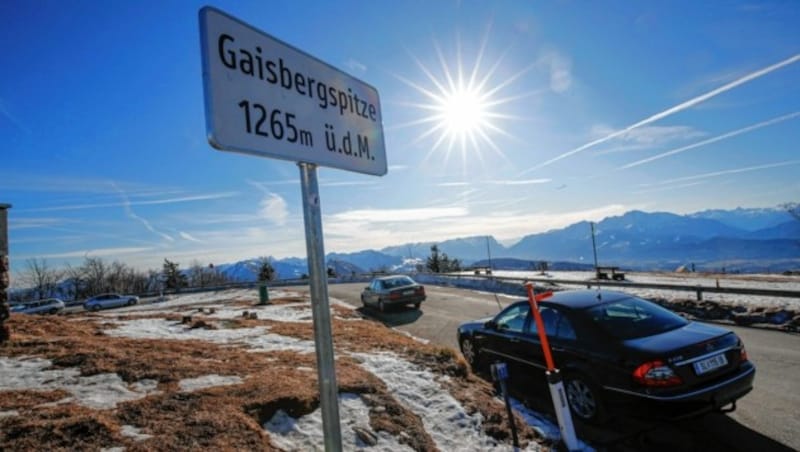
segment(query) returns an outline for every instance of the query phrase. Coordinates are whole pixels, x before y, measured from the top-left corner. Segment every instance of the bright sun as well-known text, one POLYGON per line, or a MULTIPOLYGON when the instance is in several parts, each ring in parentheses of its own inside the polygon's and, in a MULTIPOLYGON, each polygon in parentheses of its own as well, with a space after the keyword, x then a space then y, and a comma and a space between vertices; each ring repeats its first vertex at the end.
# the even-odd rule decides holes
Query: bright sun
POLYGON ((513 118, 497 110, 507 103, 518 100, 526 95, 499 98, 499 94, 528 69, 497 81, 500 59, 488 68, 481 67, 488 35, 488 30, 471 67, 464 67, 460 43, 456 56, 452 60, 455 64, 448 62, 438 45, 434 43, 440 69, 437 74, 418 59, 412 55, 415 62, 427 78, 428 83, 423 84, 398 76, 399 79, 426 97, 424 102, 407 104, 428 113, 418 119, 400 126, 412 126, 425 125, 429 127, 417 137, 416 144, 431 137, 435 139, 428 156, 444 147, 446 159, 454 151, 460 151, 461 157, 466 159, 468 154, 476 157, 482 161, 482 153, 489 149, 504 158, 504 154, 493 140, 498 135, 511 136, 498 125, 500 120, 513 118))
POLYGON ((469 135, 479 128, 484 127, 488 125, 488 115, 489 111, 488 106, 484 102, 480 93, 473 89, 464 88, 460 88, 455 91, 449 93, 442 99, 442 103, 438 106, 440 111, 441 121, 445 128, 445 133, 456 136, 457 137, 463 139, 463 135, 469 135))

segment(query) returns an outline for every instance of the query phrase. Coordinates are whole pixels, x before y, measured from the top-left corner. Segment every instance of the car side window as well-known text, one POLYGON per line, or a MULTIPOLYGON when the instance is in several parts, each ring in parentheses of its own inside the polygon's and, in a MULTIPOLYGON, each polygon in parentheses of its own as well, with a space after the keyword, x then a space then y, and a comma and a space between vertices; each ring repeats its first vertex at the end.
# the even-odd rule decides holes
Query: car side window
POLYGON ((496 320, 497 326, 499 330, 506 331, 517 332, 521 333, 523 331, 529 310, 527 305, 522 304, 513 307, 503 312, 496 320))
MULTIPOLYGON (((548 337, 556 337, 562 339, 572 340, 576 339, 576 335, 571 323, 567 317, 562 314, 558 309, 546 306, 540 306, 540 313, 545 330, 548 337)), ((538 335, 538 328, 535 321, 531 321, 528 329, 526 332, 538 335)))
POLYGON ((559 319, 556 334, 558 338, 568 340, 576 340, 577 338, 574 328, 569 320, 565 315, 561 315, 559 319))

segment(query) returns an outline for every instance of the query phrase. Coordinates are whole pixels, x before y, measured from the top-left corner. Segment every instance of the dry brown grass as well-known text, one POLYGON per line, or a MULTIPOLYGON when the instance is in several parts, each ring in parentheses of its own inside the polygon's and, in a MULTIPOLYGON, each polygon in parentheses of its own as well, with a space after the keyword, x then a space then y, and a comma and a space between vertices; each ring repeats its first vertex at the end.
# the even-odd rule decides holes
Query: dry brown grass
MULTIPOLYGON (((252 352, 242 347, 191 340, 135 339, 107 336, 103 331, 114 326, 107 318, 90 317, 75 321, 73 316, 15 316, 11 317, 12 341, 0 349, 0 355, 12 357, 36 356, 52 360, 54 367, 78 367, 82 375, 116 373, 129 384, 146 378, 157 380, 159 392, 138 400, 121 403, 113 410, 95 410, 71 404, 45 406, 41 404, 59 400, 68 395, 62 391, 0 391, 0 410, 18 410, 20 415, 0 418, 0 450, 72 450, 122 446, 130 450, 182 450, 208 448, 214 450, 273 450, 263 426, 280 408, 295 418, 310 413, 319 407, 315 355, 288 351, 252 352), (180 392, 179 380, 211 374, 242 377, 242 384, 209 388, 193 392, 180 392), (123 435, 120 428, 130 424, 152 438, 136 441, 123 435)), ((337 350, 336 372, 339 391, 360 394, 370 411, 370 427, 391 433, 415 450, 435 450, 435 446, 418 416, 396 400, 381 380, 365 370, 343 352, 391 351, 438 374, 451 377, 442 385, 472 413, 480 410, 484 418, 484 428, 488 434, 509 442, 503 405, 496 402, 490 384, 471 375, 462 359, 451 350, 423 344, 372 321, 349 321, 333 319, 334 342, 337 350)), ((313 341, 313 324, 241 318, 221 321, 193 314, 193 323, 184 327, 225 328, 268 326, 272 333, 313 341)), ((521 440, 530 441, 537 439, 535 432, 519 420, 521 440)), ((337 316, 350 318, 358 315, 345 308, 334 306, 337 316)), ((178 323, 181 316, 173 313, 161 317, 178 323)))

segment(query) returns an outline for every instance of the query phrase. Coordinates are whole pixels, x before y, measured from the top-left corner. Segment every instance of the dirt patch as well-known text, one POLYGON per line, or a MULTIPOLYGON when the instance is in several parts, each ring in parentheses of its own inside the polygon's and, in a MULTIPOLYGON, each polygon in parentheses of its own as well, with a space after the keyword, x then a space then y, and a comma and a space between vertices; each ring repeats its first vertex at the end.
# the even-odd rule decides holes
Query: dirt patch
POLYGON ((113 415, 108 412, 95 410, 73 405, 60 405, 58 406, 42 408, 22 416, 0 418, 0 450, 99 450, 100 448, 127 445, 128 441, 120 435, 120 427, 113 415))
POLYGON ((12 391, 0 392, 0 411, 19 410, 20 411, 40 405, 55 402, 66 398, 70 396, 69 392, 62 390, 42 391, 28 390, 22 390, 18 391, 12 391))

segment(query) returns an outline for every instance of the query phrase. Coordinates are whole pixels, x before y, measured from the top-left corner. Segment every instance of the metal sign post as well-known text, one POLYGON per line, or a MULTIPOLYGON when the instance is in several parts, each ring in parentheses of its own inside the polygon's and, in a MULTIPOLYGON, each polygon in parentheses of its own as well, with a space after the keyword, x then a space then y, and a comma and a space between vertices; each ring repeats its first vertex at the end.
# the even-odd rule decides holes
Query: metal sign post
POLYGON ((320 396, 326 452, 342 450, 330 312, 328 297, 319 191, 316 172, 318 165, 377 176, 386 175, 387 165, 379 97, 375 88, 215 8, 205 7, 199 11, 207 137, 211 145, 216 149, 297 162, 300 170, 305 229, 320 396))
POLYGON ((324 437, 326 451, 341 450, 341 437, 338 404, 338 389, 336 381, 333 343, 327 285, 327 274, 324 261, 324 248, 321 218, 321 209, 316 170, 316 165, 307 163, 299 163, 302 190, 306 245, 307 249, 314 333, 324 437))
POLYGON ((515 450, 519 450, 520 445, 519 444, 518 436, 508 392, 506 382, 508 378, 508 371, 506 363, 502 362, 491 364, 491 373, 494 380, 499 382, 506 408, 512 435, 513 442, 515 450))

